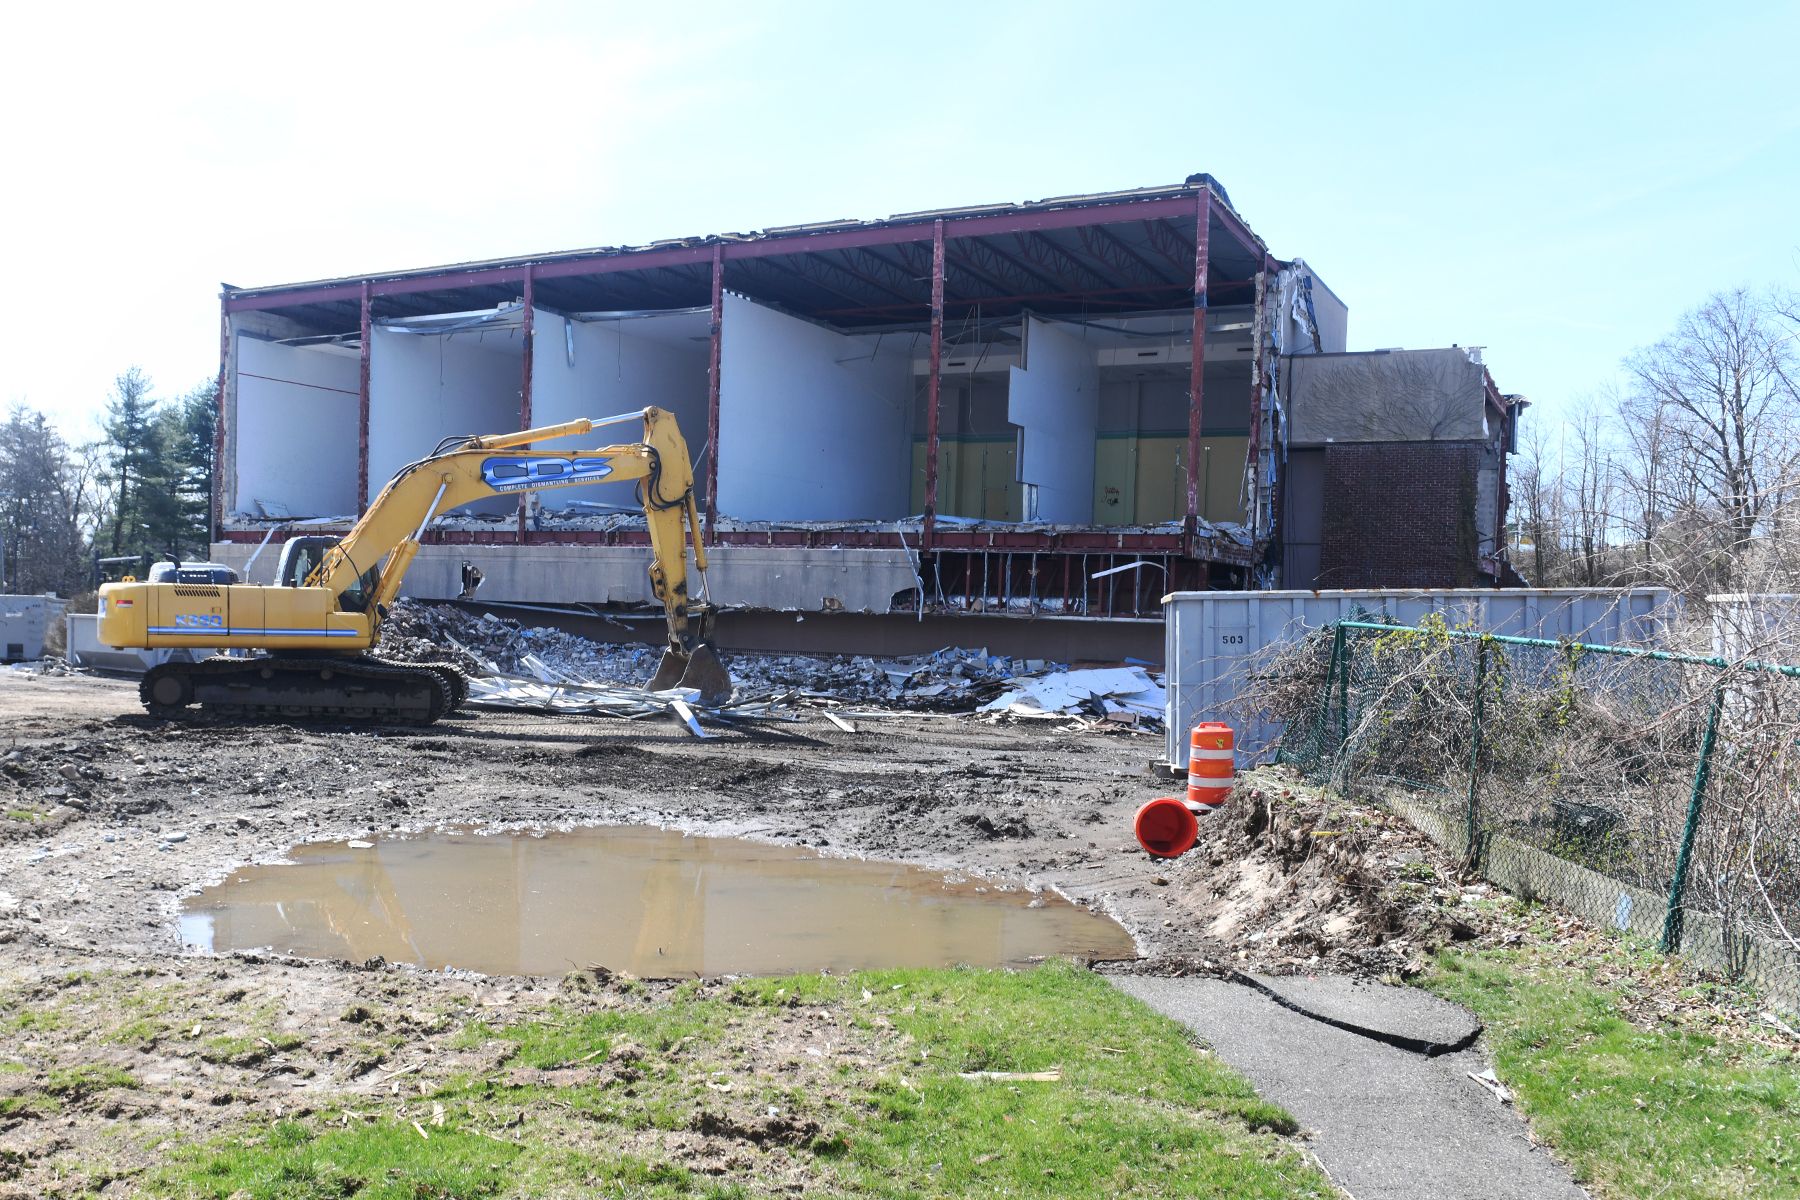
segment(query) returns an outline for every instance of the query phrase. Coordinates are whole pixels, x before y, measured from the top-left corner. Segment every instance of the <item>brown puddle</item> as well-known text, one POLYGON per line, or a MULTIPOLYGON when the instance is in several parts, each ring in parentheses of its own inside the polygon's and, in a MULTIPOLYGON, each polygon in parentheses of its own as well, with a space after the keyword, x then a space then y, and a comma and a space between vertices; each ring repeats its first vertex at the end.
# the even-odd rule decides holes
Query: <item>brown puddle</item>
POLYGON ((379 841, 368 849, 337 843, 298 846, 287 864, 245 867, 188 902, 181 923, 184 943, 221 952, 264 948, 299 956, 363 961, 378 956, 431 969, 453 966, 491 974, 555 975, 594 963, 643 977, 800 972, 967 964, 994 967, 1062 953, 1088 958, 1133 958, 1136 947, 1123 927, 1057 896, 905 865, 818 857, 814 850, 637 827, 599 827, 541 836, 443 833, 379 841))

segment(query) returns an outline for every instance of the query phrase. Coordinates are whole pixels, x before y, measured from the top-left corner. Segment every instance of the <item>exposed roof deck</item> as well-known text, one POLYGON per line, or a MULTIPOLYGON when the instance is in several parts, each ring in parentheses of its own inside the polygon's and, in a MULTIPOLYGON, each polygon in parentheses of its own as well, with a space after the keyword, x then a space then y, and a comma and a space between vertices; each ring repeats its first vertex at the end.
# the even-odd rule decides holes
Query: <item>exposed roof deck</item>
POLYGON ((1270 258, 1265 244, 1232 209, 1221 185, 1198 174, 1182 185, 900 214, 873 221, 834 221, 661 241, 634 247, 603 247, 255 288, 225 288, 226 311, 271 310, 324 333, 357 330, 365 286, 380 316, 398 317, 462 311, 516 300, 529 271, 539 306, 570 312, 663 310, 710 305, 714 256, 722 261, 724 286, 843 330, 921 327, 930 318, 932 241, 937 220, 945 224, 945 316, 949 321, 1014 316, 1028 308, 1041 314, 1113 315, 1168 310, 1194 296, 1199 200, 1210 186, 1207 292, 1214 306, 1251 301, 1255 274, 1270 258))

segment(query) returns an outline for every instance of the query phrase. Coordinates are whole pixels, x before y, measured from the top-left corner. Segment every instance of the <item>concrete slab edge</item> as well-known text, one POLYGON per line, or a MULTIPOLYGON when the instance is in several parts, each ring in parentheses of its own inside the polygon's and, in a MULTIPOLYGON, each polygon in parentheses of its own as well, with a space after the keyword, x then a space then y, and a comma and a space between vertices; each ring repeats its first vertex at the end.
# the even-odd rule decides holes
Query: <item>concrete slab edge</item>
POLYGON ((1360 1026, 1310 1010, 1275 991, 1245 973, 1234 970, 1230 975, 1233 981, 1258 991, 1282 1006, 1303 1016, 1353 1034, 1386 1044, 1401 1050, 1432 1057, 1467 1049, 1474 1044, 1484 1027, 1478 1019, 1472 1031, 1453 1043, 1438 1043, 1360 1026))

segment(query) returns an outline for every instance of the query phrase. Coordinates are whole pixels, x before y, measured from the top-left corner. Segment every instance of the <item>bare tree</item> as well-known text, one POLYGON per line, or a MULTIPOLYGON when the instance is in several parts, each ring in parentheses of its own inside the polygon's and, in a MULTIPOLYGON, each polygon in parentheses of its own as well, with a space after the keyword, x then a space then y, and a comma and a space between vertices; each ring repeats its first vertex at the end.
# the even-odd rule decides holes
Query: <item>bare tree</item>
POLYGON ((1611 438, 1612 417, 1595 399, 1581 401, 1567 430, 1573 458, 1565 461, 1561 482, 1568 525, 1570 568, 1575 580, 1582 586, 1594 587, 1611 582, 1611 537, 1616 521, 1616 483, 1611 438))
POLYGON ((1557 563, 1555 540, 1559 538, 1561 526, 1558 482, 1554 462, 1547 463, 1547 433, 1542 425, 1528 425, 1520 440, 1520 450, 1509 465, 1509 496, 1519 543, 1530 542, 1530 556, 1527 564, 1533 585, 1540 588, 1550 586, 1546 579, 1553 578, 1557 563))
POLYGON ((1642 411, 1635 410, 1629 400, 1614 399, 1621 416, 1619 423, 1623 444, 1620 478, 1624 505, 1624 522, 1636 545, 1639 570, 1649 575, 1654 563, 1653 547, 1658 539, 1672 498, 1668 485, 1674 467, 1670 460, 1671 433, 1666 407, 1658 405, 1643 406, 1642 411))
POLYGON ((1655 492, 1645 510, 1657 514, 1660 532, 1670 512, 1680 511, 1685 519, 1673 566, 1688 583, 1725 591, 1743 584, 1745 559, 1766 518, 1786 492, 1796 464, 1795 434, 1800 432, 1794 346, 1776 298, 1742 289, 1716 295, 1681 319, 1674 333, 1626 360, 1632 388, 1619 413, 1626 424, 1654 428, 1656 460, 1652 471, 1639 464, 1638 478, 1654 477, 1655 492))

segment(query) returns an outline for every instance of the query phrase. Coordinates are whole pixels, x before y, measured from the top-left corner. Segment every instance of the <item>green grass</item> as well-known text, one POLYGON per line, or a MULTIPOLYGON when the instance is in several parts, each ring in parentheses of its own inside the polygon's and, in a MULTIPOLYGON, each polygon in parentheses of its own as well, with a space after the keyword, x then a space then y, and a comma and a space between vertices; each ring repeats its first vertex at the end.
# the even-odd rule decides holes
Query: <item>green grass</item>
POLYGON ((126 1070, 108 1065, 88 1064, 75 1067, 52 1069, 39 1090, 45 1094, 67 1100, 76 1100, 112 1088, 139 1088, 139 1081, 126 1070))
POLYGON ((1638 979, 1661 964, 1652 952, 1616 939, 1594 939, 1579 958, 1558 948, 1440 955, 1437 970, 1424 982, 1431 991, 1472 1008, 1486 1022, 1485 1047, 1538 1137, 1547 1142, 1602 1196, 1682 1200, 1726 1196, 1800 1196, 1800 1065, 1793 1054, 1742 1036, 1716 1036, 1689 1020, 1644 1029, 1622 1016, 1621 1000, 1629 999, 1638 979))
POLYGON ((244 1191, 255 1197, 439 1197, 477 1197, 501 1194, 510 1182, 510 1166, 521 1152, 473 1134, 447 1135, 440 1130, 428 1143, 408 1124, 386 1122, 324 1132, 311 1123, 283 1121, 274 1123, 264 1135, 224 1140, 211 1146, 184 1150, 178 1154, 183 1196, 225 1197, 244 1191))
POLYGON ((28 1009, 11 1018, 10 1024, 13 1029, 20 1031, 53 1031, 66 1025, 66 1016, 55 1008, 45 1009, 28 1009))
POLYGON ((336 1110, 184 1150, 141 1181, 149 1194, 222 1200, 241 1191, 258 1200, 572 1194, 720 1197, 768 1193, 800 1178, 809 1194, 885 1197, 1146 1195, 1292 1198, 1336 1195, 1290 1141, 1293 1120, 1188 1038, 1184 1030, 1081 968, 1053 962, 1033 971, 906 971, 745 981, 728 987, 684 987, 667 1003, 627 1000, 599 1011, 558 1009, 497 1029, 468 1026, 458 1044, 475 1049, 499 1040, 513 1053, 496 1071, 457 1078, 425 1097, 365 1099, 348 1121, 336 1110), (559 1087, 511 1084, 514 1072, 603 1062, 628 1041, 634 1074, 559 1087), (831 1060, 795 1051, 792 1066, 770 1060, 770 1047, 808 1022, 840 1039, 831 1060), (1061 1067, 1061 1082, 980 1082, 958 1079, 959 1070, 1038 1071, 1061 1067), (732 1152, 709 1172, 674 1149, 702 1142, 732 1152), (762 1141, 719 1130, 764 1126, 762 1141), (443 1125, 430 1125, 431 1106, 443 1109, 443 1125))
MULTIPOLYGON (((267 1034, 247 1035, 222 1035, 204 1038, 200 1045, 200 1057, 211 1063, 229 1063, 239 1066, 254 1065, 277 1053, 290 1051, 304 1043, 304 1038, 295 1035, 274 1032, 272 1037, 267 1034)), ((272 1022, 268 1027, 273 1031, 272 1022)))

